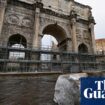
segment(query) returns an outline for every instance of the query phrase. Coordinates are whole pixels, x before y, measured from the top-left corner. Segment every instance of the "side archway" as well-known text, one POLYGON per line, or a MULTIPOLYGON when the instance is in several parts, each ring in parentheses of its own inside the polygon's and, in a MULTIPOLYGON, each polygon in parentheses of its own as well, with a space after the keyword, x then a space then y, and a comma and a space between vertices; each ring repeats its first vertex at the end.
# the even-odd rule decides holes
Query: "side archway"
MULTIPOLYGON (((19 34, 15 34, 15 35, 10 36, 8 40, 8 46, 14 48, 26 48, 27 46, 27 41, 25 37, 19 34)), ((9 51, 9 58, 12 59, 25 59, 25 52, 23 51, 9 51)))
POLYGON ((11 48, 12 45, 19 44, 23 45, 26 49, 27 45, 27 41, 25 37, 19 34, 15 34, 15 35, 10 36, 8 40, 8 46, 10 46, 11 48))
POLYGON ((78 48, 78 52, 81 53, 88 53, 88 47, 83 43, 79 45, 78 48))
MULTIPOLYGON (((8 49, 8 57, 10 60, 14 60, 18 61, 19 60, 20 61, 24 59, 26 59, 30 56, 29 52, 27 52, 24 50, 23 49, 27 48, 27 42, 26 38, 22 35, 18 34, 13 34, 15 35, 11 35, 8 39, 8 45, 7 43, 8 47, 11 47, 13 49, 8 49)), ((21 71, 30 69, 29 68, 29 64, 28 64, 24 62, 9 62, 11 63, 7 63, 8 70, 16 70, 16 71, 20 70, 21 71)))

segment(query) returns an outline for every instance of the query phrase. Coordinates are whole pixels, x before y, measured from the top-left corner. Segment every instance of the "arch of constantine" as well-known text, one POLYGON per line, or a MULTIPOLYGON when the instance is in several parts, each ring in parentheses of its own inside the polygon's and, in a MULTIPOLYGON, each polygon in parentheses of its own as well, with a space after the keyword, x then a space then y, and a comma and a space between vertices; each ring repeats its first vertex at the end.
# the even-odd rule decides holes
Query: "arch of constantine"
MULTIPOLYGON (((27 43, 26 44, 29 49, 31 47, 29 46, 36 47, 40 47, 41 41, 41 37, 45 34, 49 34, 53 36, 57 39, 59 47, 61 47, 61 49, 63 49, 62 47, 64 47, 66 51, 76 52, 80 51, 78 49, 80 45, 80 44, 85 45, 80 47, 82 47, 86 46, 87 49, 89 53, 95 53, 94 32, 94 25, 95 23, 91 13, 91 7, 81 4, 78 3, 73 0, 39 0, 41 1, 37 0, 33 1, 34 0, 30 0, 30 2, 27 2, 27 0, 21 1, 23 0, 1 0, 0 7, 0 21, 1 19, 0 26, 0 41, 2 45, 7 45, 9 42, 9 38, 13 36, 15 35, 16 38, 16 34, 18 39, 18 35, 21 35, 22 38, 23 36, 27 43)), ((13 38, 14 42, 15 40, 14 36, 13 38)), ((17 41, 17 42, 18 43, 20 41, 17 41)))
MULTIPOLYGON (((61 56, 60 52, 64 52, 65 51, 69 53, 74 53, 76 54, 81 53, 90 54, 94 54, 96 53, 95 40, 94 29, 95 21, 92 15, 91 8, 90 6, 84 5, 77 2, 73 0, 0 0, 0 46, 2 46, 0 50, 1 54, 1 59, 6 59, 10 58, 8 57, 10 52, 23 52, 25 53, 25 57, 23 61, 20 60, 21 58, 17 61, 17 60, 14 61, 9 59, 5 64, 9 62, 9 66, 11 62, 14 63, 18 63, 20 66, 20 63, 27 66, 32 65, 30 66, 37 65, 39 68, 40 62, 41 61, 36 61, 40 59, 40 54, 44 53, 61 56), (47 52, 40 50, 41 48, 41 41, 42 37, 46 34, 51 35, 55 37, 58 42, 58 47, 59 51, 57 52, 53 50, 52 51, 52 52, 47 51, 47 52), (14 50, 13 47, 15 45, 22 45, 23 49, 21 48, 20 50, 16 48, 14 50), (30 62, 26 61, 28 60, 32 60, 30 62), (35 49, 39 49, 36 52, 35 49), (32 49, 34 50, 29 50, 32 49)), ((62 63, 59 64, 60 60, 53 63, 57 63, 58 65, 62 65, 62 63)), ((70 59, 72 59, 77 62, 79 61, 77 60, 70 56, 70 59)), ((68 57, 67 56, 65 60, 66 62, 68 57)), ((1 65, 3 65, 4 63, 2 61, 1 65)), ((63 57, 65 57, 65 54, 63 54, 63 57)), ((49 64, 51 63, 47 62, 49 66, 49 64)), ((41 64, 43 63, 42 61, 41 64)))

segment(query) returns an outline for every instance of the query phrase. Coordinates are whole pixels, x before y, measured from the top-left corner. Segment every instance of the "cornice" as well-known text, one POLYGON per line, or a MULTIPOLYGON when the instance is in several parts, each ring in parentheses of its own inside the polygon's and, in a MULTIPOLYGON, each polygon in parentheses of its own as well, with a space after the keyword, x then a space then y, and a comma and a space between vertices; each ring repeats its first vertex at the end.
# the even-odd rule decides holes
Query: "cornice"
POLYGON ((83 8, 86 7, 84 8, 89 8, 91 11, 92 8, 90 6, 82 4, 78 2, 75 1, 73 2, 83 8))
MULTIPOLYGON (((50 9, 43 8, 43 3, 39 2, 37 2, 33 4, 31 4, 17 0, 8 0, 8 4, 14 5, 22 7, 33 10, 35 10, 35 8, 40 8, 40 12, 43 13, 54 16, 65 19, 70 20, 72 19, 70 18, 75 18, 78 17, 74 14, 75 15, 71 15, 71 11, 69 15, 61 14, 54 11, 50 9)), ((80 22, 84 24, 88 24, 90 22, 88 20, 80 19, 78 19, 77 22, 80 22)))
POLYGON ((42 8, 41 11, 43 13, 54 16, 66 19, 69 19, 69 15, 61 14, 56 12, 49 9, 42 8))

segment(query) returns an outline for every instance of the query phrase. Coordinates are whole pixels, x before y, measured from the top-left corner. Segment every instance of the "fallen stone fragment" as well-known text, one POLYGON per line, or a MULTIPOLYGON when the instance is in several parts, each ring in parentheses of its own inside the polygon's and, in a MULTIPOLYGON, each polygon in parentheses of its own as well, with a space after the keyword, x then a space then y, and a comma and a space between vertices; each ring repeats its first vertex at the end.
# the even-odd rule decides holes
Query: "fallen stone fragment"
POLYGON ((80 73, 76 74, 64 75, 59 76, 55 86, 54 100, 56 104, 57 103, 59 105, 79 105, 80 99, 79 100, 80 96, 80 90, 79 92, 80 82, 79 81, 80 77, 85 77, 88 75, 85 73, 80 73))

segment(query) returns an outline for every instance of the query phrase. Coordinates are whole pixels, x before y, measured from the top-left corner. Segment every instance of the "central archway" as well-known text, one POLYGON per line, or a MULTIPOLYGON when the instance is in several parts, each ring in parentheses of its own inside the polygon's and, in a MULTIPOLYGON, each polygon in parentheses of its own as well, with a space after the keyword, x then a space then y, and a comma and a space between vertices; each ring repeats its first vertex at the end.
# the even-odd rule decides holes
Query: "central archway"
POLYGON ((56 24, 51 24, 47 26, 46 26, 43 31, 43 34, 46 34, 54 36, 58 42, 59 43, 63 41, 65 38, 66 40, 66 33, 64 29, 60 26, 56 24))
MULTIPOLYGON (((49 35, 52 36, 53 38, 51 38, 51 39, 55 38, 56 41, 55 42, 57 42, 57 43, 54 43, 54 40, 50 40, 50 38, 46 38, 45 44, 46 43, 50 41, 47 41, 48 40, 52 41, 50 43, 51 43, 51 46, 50 46, 51 50, 56 51, 57 50, 57 51, 67 51, 67 35, 66 32, 63 27, 63 28, 56 23, 56 24, 50 24, 44 27, 43 31, 42 31, 43 36, 49 36, 49 35)), ((44 60, 49 60, 49 61, 59 61, 62 58, 60 57, 61 55, 59 53, 58 54, 57 53, 52 53, 50 55, 49 54, 43 54, 43 55, 41 55, 44 58, 44 60)), ((51 69, 56 69, 56 70, 59 69, 61 67, 61 64, 60 63, 55 62, 50 65, 50 63, 49 64, 45 64, 45 65, 44 64, 42 66, 44 65, 45 67, 49 67, 49 65, 50 65, 51 69)), ((44 46, 42 45, 42 46, 44 46)), ((42 38, 43 39, 43 38, 42 38)), ((42 59, 41 59, 42 60, 42 59)))
POLYGON ((44 34, 42 35, 51 35, 52 36, 57 40, 58 44, 57 47, 58 45, 59 50, 64 51, 62 50, 66 51, 67 49, 67 42, 66 44, 67 35, 65 31, 62 27, 57 24, 51 24, 49 25, 48 25, 44 28, 42 33, 44 34))

